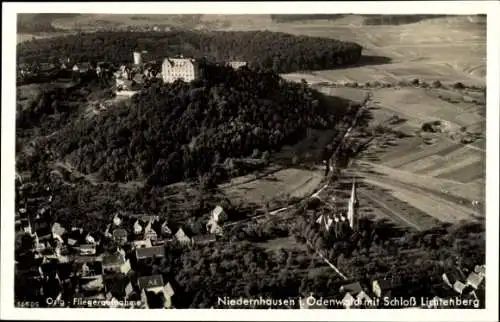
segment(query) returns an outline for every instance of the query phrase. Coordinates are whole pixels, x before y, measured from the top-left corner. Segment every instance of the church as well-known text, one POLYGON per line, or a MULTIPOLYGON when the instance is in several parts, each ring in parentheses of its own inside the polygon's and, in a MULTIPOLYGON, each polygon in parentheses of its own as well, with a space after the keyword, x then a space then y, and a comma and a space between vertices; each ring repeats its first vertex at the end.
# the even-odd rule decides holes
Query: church
POLYGON ((353 179, 350 199, 349 200, 347 214, 330 213, 326 213, 322 214, 317 218, 316 223, 320 225, 326 231, 333 230, 336 237, 342 236, 351 231, 356 231, 358 228, 358 212, 359 204, 357 196, 356 187, 356 183, 353 179))

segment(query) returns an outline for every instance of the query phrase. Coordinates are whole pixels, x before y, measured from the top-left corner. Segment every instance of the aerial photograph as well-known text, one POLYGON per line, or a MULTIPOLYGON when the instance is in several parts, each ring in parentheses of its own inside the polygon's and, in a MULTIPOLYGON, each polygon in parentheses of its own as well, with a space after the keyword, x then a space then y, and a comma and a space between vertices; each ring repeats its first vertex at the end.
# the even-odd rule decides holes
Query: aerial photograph
POLYGON ((398 14, 152 14, 17 13, 15 140, 15 225, 1 228, 12 230, 14 254, 14 306, 18 308, 225 309, 484 309, 486 294, 486 185, 486 15, 398 14))

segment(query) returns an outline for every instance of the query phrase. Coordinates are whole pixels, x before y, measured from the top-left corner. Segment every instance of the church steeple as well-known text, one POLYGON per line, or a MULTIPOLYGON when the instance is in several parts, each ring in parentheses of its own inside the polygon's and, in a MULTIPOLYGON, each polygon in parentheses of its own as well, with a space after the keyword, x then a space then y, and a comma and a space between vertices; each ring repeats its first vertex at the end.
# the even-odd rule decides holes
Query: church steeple
POLYGON ((349 222, 351 229, 355 230, 357 229, 358 215, 358 205, 359 207, 358 200, 356 190, 356 183, 354 178, 353 180, 351 194, 349 201, 347 218, 349 222))

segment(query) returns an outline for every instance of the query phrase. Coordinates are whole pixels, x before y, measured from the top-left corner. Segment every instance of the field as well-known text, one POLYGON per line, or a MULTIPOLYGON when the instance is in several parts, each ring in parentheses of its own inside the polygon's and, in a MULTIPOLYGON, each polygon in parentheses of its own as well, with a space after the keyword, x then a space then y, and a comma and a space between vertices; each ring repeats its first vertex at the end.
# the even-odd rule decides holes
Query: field
MULTIPOLYGON (((390 218, 400 224, 418 229, 429 228, 438 221, 451 222, 471 219, 482 216, 483 208, 471 206, 471 200, 484 201, 485 165, 485 98, 480 89, 454 89, 450 86, 457 82, 480 87, 485 86, 486 54, 486 28, 479 20, 468 16, 439 18, 398 26, 365 26, 361 17, 349 16, 332 21, 309 21, 298 23, 269 23, 264 29, 315 36, 329 37, 358 42, 365 48, 366 62, 358 66, 333 70, 298 73, 283 75, 286 79, 299 82, 303 79, 325 94, 360 102, 368 92, 372 93, 374 123, 382 122, 396 115, 405 121, 392 127, 409 135, 404 138, 391 137, 392 144, 374 144, 366 153, 361 162, 355 164, 353 169, 364 181, 360 193, 362 215, 390 218), (429 134, 418 134, 423 122, 439 120, 445 125, 445 133, 429 134), (465 126, 468 132, 479 133, 479 139, 470 144, 463 144, 456 137, 465 126), (401 82, 409 82, 415 79, 430 84, 438 79, 445 87, 437 88, 418 86, 399 86, 401 82), (375 81, 391 85, 387 87, 357 88, 343 86, 347 81, 362 84, 375 81), (424 143, 423 137, 432 137, 435 142, 430 145, 424 143), (332 86, 323 83, 336 84, 332 86)), ((277 183, 271 184, 264 178, 241 188, 240 195, 255 200, 269 196, 274 190, 286 187, 277 183)), ((305 172, 294 175, 294 180, 286 184, 287 191, 293 191, 308 180, 305 172)), ((337 198, 338 207, 345 207, 348 191, 347 187, 343 198, 337 198)), ((287 173, 283 172, 283 182, 287 182, 287 173)), ((256 29, 257 25, 239 29, 256 29)))
MULTIPOLYGON (((359 162, 355 162, 352 169, 362 180, 360 195, 361 214, 389 218, 400 224, 419 229, 429 228, 435 221, 454 222, 484 216, 484 209, 480 206, 472 207, 471 200, 477 200, 482 206, 485 196, 485 98, 480 89, 453 89, 450 85, 459 82, 480 87, 485 85, 486 53, 485 26, 468 17, 438 18, 400 26, 364 26, 361 18, 350 16, 331 22, 318 22, 314 24, 279 25, 292 33, 331 37, 356 41, 367 49, 364 53, 382 62, 348 68, 284 75, 288 80, 297 81, 304 79, 324 93, 359 101, 369 92, 373 94, 372 111, 375 124, 386 120, 392 116, 397 116, 405 121, 391 127, 406 133, 409 137, 399 138, 389 135, 389 140, 375 141, 359 162), (446 126, 443 133, 419 133, 422 123, 439 120, 446 126), (469 144, 462 144, 457 137, 464 126, 468 132, 479 134, 479 139, 469 144), (437 88, 418 86, 400 86, 402 81, 408 83, 414 79, 430 84, 438 79, 446 88, 437 88), (345 82, 356 82, 364 88, 344 87, 345 82), (390 86, 362 86, 375 81, 390 86), (433 144, 424 144, 424 137, 433 138, 433 144)), ((344 187, 344 199, 340 198, 343 208, 347 203, 348 187, 344 187)), ((324 193, 335 194, 339 200, 337 191, 324 193)))
POLYGON ((287 196, 301 198, 310 195, 315 192, 323 178, 323 172, 297 168, 286 168, 254 180, 246 180, 246 178, 237 178, 227 184, 222 186, 227 196, 232 200, 239 200, 251 203, 261 203, 269 201, 273 199, 287 196))

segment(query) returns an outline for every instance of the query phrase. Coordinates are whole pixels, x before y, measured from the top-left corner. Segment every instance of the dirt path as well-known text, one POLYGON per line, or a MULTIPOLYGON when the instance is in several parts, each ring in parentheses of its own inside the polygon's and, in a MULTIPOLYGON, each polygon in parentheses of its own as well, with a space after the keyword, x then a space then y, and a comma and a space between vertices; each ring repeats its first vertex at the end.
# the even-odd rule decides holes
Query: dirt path
POLYGON ((426 190, 432 190, 438 192, 443 192, 448 194, 452 197, 459 198, 470 202, 473 200, 484 201, 484 196, 477 192, 473 193, 470 188, 470 185, 452 180, 432 177, 420 174, 417 174, 401 170, 388 167, 384 165, 363 160, 356 160, 357 170, 362 172, 375 171, 379 177, 386 177, 396 181, 426 190))

